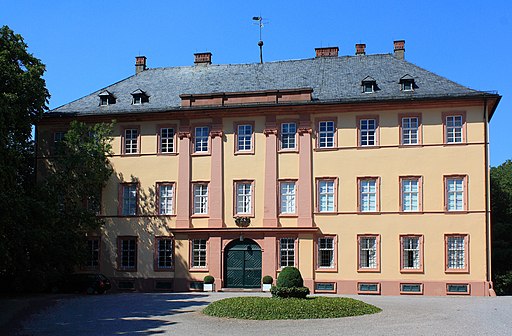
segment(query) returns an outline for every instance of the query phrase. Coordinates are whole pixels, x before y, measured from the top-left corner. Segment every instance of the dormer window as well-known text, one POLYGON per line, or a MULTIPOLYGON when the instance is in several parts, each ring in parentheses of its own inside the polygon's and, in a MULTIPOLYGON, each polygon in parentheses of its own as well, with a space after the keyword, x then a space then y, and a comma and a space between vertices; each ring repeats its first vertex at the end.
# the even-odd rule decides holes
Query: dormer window
POLYGON ((116 99, 114 95, 107 90, 103 90, 99 95, 100 99, 100 106, 106 106, 111 105, 116 103, 116 99))
POLYGON ((363 79, 361 84, 363 93, 374 93, 378 88, 375 79, 369 76, 367 76, 367 77, 363 79))
POLYGON ((415 85, 414 78, 411 76, 407 74, 401 78, 399 82, 401 85, 401 90, 404 91, 414 91, 415 85))
POLYGON ((132 97, 132 104, 135 105, 141 105, 144 103, 150 102, 149 101, 149 96, 143 91, 139 89, 138 89, 131 93, 132 97))

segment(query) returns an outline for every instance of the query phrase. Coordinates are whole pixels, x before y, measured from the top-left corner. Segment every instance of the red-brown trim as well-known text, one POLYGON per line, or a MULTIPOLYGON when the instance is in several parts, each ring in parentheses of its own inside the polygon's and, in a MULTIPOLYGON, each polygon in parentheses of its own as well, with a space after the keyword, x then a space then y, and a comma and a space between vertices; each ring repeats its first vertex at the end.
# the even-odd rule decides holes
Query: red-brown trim
POLYGON ((453 175, 445 175, 443 176, 444 186, 444 211, 447 213, 464 213, 468 212, 469 207, 468 204, 468 175, 460 174, 457 174, 453 175), (462 179, 463 181, 463 200, 464 198, 463 205, 463 209, 461 210, 449 210, 448 207, 448 182, 447 184, 448 179, 462 179))
POLYGON ((117 239, 117 271, 124 272, 137 272, 138 258, 138 237, 136 236, 118 236, 117 239), (121 265, 122 246, 120 242, 124 240, 135 240, 135 256, 134 261, 135 267, 133 268, 123 268, 121 265))
POLYGON ((233 123, 234 141, 234 155, 250 155, 255 153, 255 122, 253 121, 245 121, 241 120, 243 121, 237 121, 233 123), (238 149, 238 127, 244 125, 249 125, 252 127, 251 142, 251 149, 247 151, 242 151, 238 149))
POLYGON ((422 114, 420 113, 399 113, 398 116, 399 136, 399 140, 398 142, 400 147, 407 147, 422 146, 423 142, 423 131, 422 114), (416 144, 403 144, 403 140, 402 119, 405 118, 412 118, 414 117, 418 118, 418 132, 417 137, 418 143, 416 144))
POLYGON ((141 154, 141 136, 140 125, 124 125, 120 127, 121 131, 121 156, 137 156, 141 154), (125 143, 126 131, 131 129, 136 129, 138 133, 137 142, 137 152, 135 153, 126 153, 126 145, 125 143))
POLYGON ((360 214, 376 214, 380 213, 380 177, 376 176, 360 176, 362 177, 357 177, 357 213, 360 214), (361 208, 361 181, 363 181, 364 180, 375 180, 376 184, 376 207, 375 211, 362 211, 361 208))
POLYGON ((336 177, 330 177, 324 176, 326 177, 316 177, 315 180, 316 195, 315 200, 315 212, 317 212, 321 214, 333 214, 337 213, 338 205, 337 207, 338 201, 338 178, 336 177), (334 189, 334 210, 332 211, 320 211, 320 189, 319 185, 321 181, 333 181, 334 189))
POLYGON ((403 273, 424 273, 424 236, 420 234, 402 234, 398 237, 400 237, 400 272, 403 273), (420 267, 417 269, 408 269, 404 268, 404 247, 403 242, 404 238, 408 238, 410 237, 414 237, 419 239, 419 257, 420 267))
POLYGON ((362 115, 356 117, 357 139, 357 148, 376 148, 380 147, 380 126, 379 115, 362 115), (370 145, 362 146, 361 143, 361 133, 360 124, 361 120, 371 120, 369 119, 374 119, 376 123, 375 136, 375 143, 374 145, 370 145))
POLYGON ((442 113, 443 135, 443 143, 446 145, 465 145, 467 142, 467 131, 466 112, 464 111, 453 111, 451 112, 444 112, 442 113), (462 142, 458 143, 448 143, 447 140, 447 127, 446 118, 449 116, 462 116, 462 142))
MULTIPOLYGON (((154 271, 157 272, 167 272, 174 271, 175 267, 175 241, 174 237, 170 236, 155 236, 154 243, 154 271), (158 243, 161 240, 172 240, 172 266, 169 268, 159 268, 158 257, 159 259, 158 243)), ((173 279, 168 279, 171 280, 173 279)))
POLYGON ((380 254, 381 254, 380 247, 380 234, 358 234, 357 237, 357 272, 364 273, 378 273, 381 271, 380 254), (362 268, 361 265, 360 255, 361 247, 361 239, 363 238, 367 238, 370 237, 376 238, 376 268, 362 268))
POLYGON ((157 149, 156 151, 157 155, 177 155, 178 153, 178 138, 177 136, 178 132, 178 128, 176 124, 158 124, 156 125, 157 137, 157 149), (171 128, 174 130, 173 141, 173 152, 163 153, 161 150, 161 130, 164 128, 171 128))
POLYGON ((255 198, 255 181, 253 180, 233 180, 233 215, 234 217, 238 216, 243 217, 250 217, 254 218, 255 198), (237 188, 238 184, 251 184, 251 209, 249 214, 241 214, 237 213, 237 188))
POLYGON ((315 263, 314 261, 315 272, 321 272, 338 273, 338 236, 335 234, 327 234, 325 235, 317 236, 314 242, 314 253, 315 263), (319 256, 320 258, 319 249, 319 240, 322 238, 333 238, 333 245, 334 249, 333 254, 333 267, 319 267, 319 256))
POLYGON ((410 213, 423 213, 423 180, 422 176, 400 176, 399 179, 399 208, 401 213, 409 214, 410 213), (405 181, 406 180, 417 180, 418 182, 418 210, 416 211, 405 211, 403 208, 403 181, 405 181))
POLYGON ((316 139, 315 144, 315 150, 320 151, 326 151, 337 150, 338 146, 338 117, 336 116, 328 116, 324 117, 316 118, 314 119, 315 131, 314 129, 316 139), (333 146, 331 147, 320 147, 319 143, 320 141, 320 134, 319 136, 320 130, 320 122, 328 122, 331 121, 334 123, 333 146))
POLYGON ((469 263, 470 259, 469 252, 470 254, 469 247, 469 234, 465 233, 449 233, 444 235, 444 244, 445 256, 444 261, 445 269, 445 273, 449 274, 450 273, 459 273, 468 274, 470 273, 469 268, 469 263), (464 240, 464 263, 465 267, 461 269, 454 269, 448 268, 448 237, 462 237, 464 240))
POLYGON ((176 201, 176 182, 163 181, 161 182, 156 182, 156 204, 155 208, 158 216, 176 216, 176 207, 175 209, 176 201), (173 188, 172 203, 172 214, 160 214, 160 188, 161 186, 165 186, 170 184, 173 188))

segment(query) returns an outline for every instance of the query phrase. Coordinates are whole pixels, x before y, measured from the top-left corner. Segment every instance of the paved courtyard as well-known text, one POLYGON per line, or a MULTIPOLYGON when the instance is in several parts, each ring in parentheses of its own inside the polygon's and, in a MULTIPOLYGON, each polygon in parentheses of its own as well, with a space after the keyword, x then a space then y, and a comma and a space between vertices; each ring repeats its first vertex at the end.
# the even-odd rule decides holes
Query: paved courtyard
POLYGON ((360 296, 356 298, 380 307, 384 312, 372 315, 337 319, 305 320, 255 321, 215 318, 202 315, 201 311, 208 303, 222 298, 243 295, 267 295, 262 293, 161 293, 126 293, 94 296, 73 296, 62 298, 54 305, 24 321, 19 335, 213 335, 373 335, 512 335, 512 297, 483 298, 475 297, 398 297, 360 296))

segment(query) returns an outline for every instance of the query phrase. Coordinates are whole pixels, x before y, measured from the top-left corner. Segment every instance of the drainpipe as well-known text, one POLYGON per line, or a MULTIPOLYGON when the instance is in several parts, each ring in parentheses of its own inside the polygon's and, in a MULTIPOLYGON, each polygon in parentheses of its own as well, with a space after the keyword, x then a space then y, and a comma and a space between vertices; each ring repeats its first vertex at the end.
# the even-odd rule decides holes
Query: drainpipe
POLYGON ((491 207, 490 202, 490 178, 489 155, 489 133, 488 129, 489 125, 487 103, 487 99, 488 98, 484 97, 484 104, 483 115, 485 123, 484 128, 484 133, 485 143, 484 147, 485 153, 485 203, 486 225, 486 257, 487 261, 486 274, 486 279, 490 286, 489 290, 491 296, 495 296, 492 283, 491 272, 491 224, 490 211, 491 207))

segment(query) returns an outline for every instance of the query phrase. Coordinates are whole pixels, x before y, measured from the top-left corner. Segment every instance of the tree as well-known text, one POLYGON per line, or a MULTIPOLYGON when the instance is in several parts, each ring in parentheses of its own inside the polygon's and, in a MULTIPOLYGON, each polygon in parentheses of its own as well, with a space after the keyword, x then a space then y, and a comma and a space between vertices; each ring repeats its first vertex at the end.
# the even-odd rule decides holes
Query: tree
POLYGON ((31 137, 32 127, 47 109, 47 103, 50 96, 46 88, 43 76, 45 69, 44 64, 27 51, 27 46, 21 36, 14 33, 8 26, 3 26, 0 30, 0 191, 0 284, 25 266, 23 261, 25 253, 22 240, 26 235, 27 225, 30 221, 29 214, 30 207, 29 192, 34 181, 33 166, 34 168, 33 143, 31 137))
POLYGON ((512 161, 508 160, 499 166, 491 168, 491 199, 492 245, 492 259, 493 277, 497 294, 512 294, 512 161))

